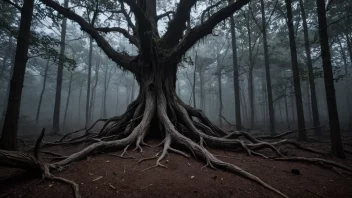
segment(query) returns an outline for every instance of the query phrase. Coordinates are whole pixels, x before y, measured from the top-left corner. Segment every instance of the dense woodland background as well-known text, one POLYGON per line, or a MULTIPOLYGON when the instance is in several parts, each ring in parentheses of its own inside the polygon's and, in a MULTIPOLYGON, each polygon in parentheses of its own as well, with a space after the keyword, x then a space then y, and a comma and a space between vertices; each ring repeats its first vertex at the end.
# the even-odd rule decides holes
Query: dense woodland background
MULTIPOLYGON (((237 51, 241 108, 241 117, 244 127, 269 131, 268 92, 266 85, 262 29, 267 31, 268 57, 270 69, 272 96, 275 119, 275 127, 280 131, 297 128, 297 117, 293 87, 293 79, 290 54, 286 9, 284 1, 259 1, 252 1, 243 9, 235 14, 237 51), (261 3, 264 4, 265 28, 262 27, 261 3)), ((106 118, 123 113, 130 102, 137 97, 139 87, 131 73, 121 71, 92 41, 90 46, 89 36, 83 32, 72 22, 68 20, 65 44, 65 56, 73 62, 66 62, 62 77, 63 81, 60 114, 61 133, 80 128, 87 122, 91 123, 98 118, 106 118), (85 109, 87 101, 87 89, 90 89, 89 120, 85 120, 85 109), (88 75, 90 71, 90 88, 87 87, 88 75)), ((213 31, 213 35, 206 37, 187 53, 178 72, 177 92, 184 102, 202 109, 211 120, 220 125, 225 123, 219 114, 224 116, 230 123, 235 123, 235 115, 233 75, 230 23, 227 19, 213 31)), ((61 34, 61 17, 50 18, 50 11, 46 13, 40 3, 36 1, 36 8, 31 29, 41 41, 32 43, 26 70, 21 109, 19 134, 26 135, 37 132, 42 127, 51 128, 55 101, 59 46, 61 34)), ((334 75, 338 110, 342 129, 349 129, 352 125, 351 78, 350 74, 352 57, 351 8, 352 2, 345 0, 335 0, 328 4, 327 11, 329 38, 334 75)), ((328 118, 320 52, 316 6, 314 1, 293 1, 292 7, 294 28, 296 38, 298 62, 305 123, 308 128, 313 126, 313 115, 304 34, 302 15, 304 9, 308 26, 308 34, 319 117, 321 125, 328 125, 328 118)), ((16 33, 20 19, 19 10, 5 1, 1 1, 0 60, 1 64, 0 75, 0 109, 2 113, 1 124, 4 119, 16 45, 16 33)), ((120 35, 107 35, 108 40, 120 50, 130 53, 136 53, 135 47, 120 35)), ((176 1, 158 1, 158 10, 174 10, 176 1)), ((87 10, 81 10, 85 13, 90 11, 91 1, 72 1, 71 5, 79 3, 87 6, 87 10)), ((202 2, 192 13, 198 15, 208 2, 202 2)), ((104 24, 104 16, 96 24, 104 24)), ((166 25, 167 17, 159 23, 166 25)), ((191 22, 197 24, 199 20, 191 22)), ((22 4, 21 0, 15 3, 22 4)))
MULTIPOLYGON (((126 175, 125 165, 115 160, 109 165, 111 156, 126 159, 128 168, 134 167, 131 173, 136 173, 133 159, 138 159, 138 163, 155 159, 157 163, 138 172, 138 180, 131 174, 125 194, 136 191, 132 187, 140 181, 144 182, 151 178, 159 187, 155 197, 189 188, 184 176, 180 175, 171 181, 173 172, 165 171, 163 176, 176 187, 165 190, 163 178, 152 172, 147 180, 140 180, 140 173, 158 167, 166 168, 182 166, 179 157, 202 159, 206 164, 201 168, 200 183, 194 184, 197 188, 219 182, 206 172, 202 172, 204 167, 226 170, 261 186, 282 197, 307 195, 303 191, 315 185, 313 189, 330 197, 334 195, 344 196, 350 193, 348 177, 352 173, 350 156, 352 120, 352 76, 352 2, 347 0, 216 0, 1 0, 0 5, 0 123, 1 130, 0 147, 0 167, 0 182, 6 183, 10 190, 0 190, 5 195, 31 191, 36 184, 7 183, 15 174, 6 168, 29 170, 45 179, 63 182, 71 185, 77 198, 81 197, 79 187, 83 187, 83 196, 96 187, 96 183, 84 185, 89 178, 80 177, 87 174, 81 167, 93 167, 94 174, 101 175, 105 171, 106 180, 113 178, 115 184, 103 183, 109 190, 97 191, 108 198, 112 188, 118 192, 124 179, 117 183, 117 174, 126 175), (334 177, 325 172, 317 176, 321 169, 305 166, 313 164, 337 173, 334 177), (285 182, 296 179, 299 185, 289 187, 285 182), (112 169, 123 165, 123 171, 112 169), (169 157, 170 152, 181 156, 169 157), (232 151, 233 157, 227 154, 228 149, 232 151), (65 179, 68 172, 72 180, 65 179), (2 175, 9 176, 2 181, 2 175), (122 150, 121 154, 111 153, 122 150), (300 174, 304 176, 291 179, 300 174), (115 171, 108 176, 108 171, 115 171)), ((49 194, 56 191, 44 187, 34 192, 33 197, 42 192, 49 194)), ((233 195, 233 186, 214 192, 233 195)), ((254 194, 248 193, 249 197, 267 195, 256 189, 254 194)), ((192 168, 188 160, 187 171, 197 168, 197 163, 192 168)), ((207 194, 209 187, 204 187, 201 192, 207 194)), ((104 176, 99 176, 91 182, 99 181, 104 176)), ((235 182, 237 189, 244 182, 235 182)))
MULTIPOLYGON (((31 28, 33 34, 26 71, 21 104, 19 135, 27 135, 38 132, 41 127, 52 128, 56 92, 61 91, 56 88, 58 72, 58 53, 64 47, 65 60, 62 78, 60 117, 61 133, 80 128, 100 118, 106 118, 123 113, 130 102, 137 97, 139 86, 133 75, 118 68, 75 23, 68 21, 66 32, 62 27, 62 17, 43 7, 40 2, 36 2, 33 21, 31 28), (60 47, 60 38, 65 35, 65 45, 60 47), (86 102, 89 101, 87 118, 86 102)), ((297 115, 290 54, 289 31, 287 23, 287 11, 284 1, 259 1, 252 1, 235 15, 235 42, 237 49, 237 58, 239 78, 239 94, 242 125, 246 128, 263 130, 269 132, 269 108, 272 103, 276 130, 297 129, 297 115), (267 48, 267 59, 270 70, 271 84, 267 88, 266 79, 264 43, 263 32, 266 32, 267 48), (268 101, 269 88, 272 95, 272 102, 268 101)), ((235 115, 235 102, 233 71, 232 37, 230 21, 226 20, 217 26, 211 35, 202 40, 186 54, 178 72, 177 93, 184 102, 203 110, 208 117, 218 125, 226 124, 219 115, 223 116, 230 122, 236 124, 235 115)), ((306 128, 314 126, 312 104, 316 102, 320 125, 328 125, 328 118, 319 41, 317 14, 315 1, 292 1, 293 29, 296 40, 300 85, 306 128), (312 74, 308 69, 307 55, 305 49, 308 41, 311 58, 312 74), (308 78, 314 78, 316 101, 312 100, 311 87, 308 78), (304 22, 307 23, 308 40, 305 40, 304 29, 304 22), (304 10, 306 19, 301 18, 304 10)), ((329 39, 335 83, 338 111, 342 130, 352 127, 352 110, 350 77, 352 55, 351 32, 351 2, 346 0, 335 0, 327 3, 327 12, 329 39)), ((16 45, 16 38, 20 17, 20 11, 6 1, 1 1, 1 40, 0 60, 1 64, 0 76, 1 124, 4 119, 16 45)), ((136 48, 119 34, 105 34, 109 41, 121 51, 136 54, 136 48)), ((87 17, 93 11, 94 1, 73 1, 69 4, 82 6, 81 12, 87 17)), ((177 1, 158 1, 158 12, 175 9, 177 1)), ((199 16, 202 10, 213 2, 203 1, 192 11, 192 15, 199 16)), ((108 16, 102 16, 96 22, 97 26, 103 26, 108 16)), ((159 26, 166 27, 168 21, 166 17, 159 21, 159 26)), ((200 24, 201 16, 199 18, 191 23, 200 24)), ((23 1, 15 1, 19 6, 23 1)), ((122 26, 125 20, 119 19, 122 26)))

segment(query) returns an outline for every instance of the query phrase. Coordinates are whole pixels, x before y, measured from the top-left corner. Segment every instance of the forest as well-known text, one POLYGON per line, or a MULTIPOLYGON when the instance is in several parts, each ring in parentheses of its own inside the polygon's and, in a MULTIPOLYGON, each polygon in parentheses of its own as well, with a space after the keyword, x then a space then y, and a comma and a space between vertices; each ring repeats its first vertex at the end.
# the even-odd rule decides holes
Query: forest
POLYGON ((0 0, 0 198, 21 197, 194 197, 352 197, 352 190, 352 66, 352 1, 348 0, 0 0))

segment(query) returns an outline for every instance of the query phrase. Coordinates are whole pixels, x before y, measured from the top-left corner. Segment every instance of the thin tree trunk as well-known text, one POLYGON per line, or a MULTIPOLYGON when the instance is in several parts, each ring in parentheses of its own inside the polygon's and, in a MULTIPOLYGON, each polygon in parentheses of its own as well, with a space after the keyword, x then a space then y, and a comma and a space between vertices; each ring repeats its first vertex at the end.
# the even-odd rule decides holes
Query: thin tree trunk
POLYGON ((78 102, 78 122, 77 122, 79 126, 81 120, 81 116, 80 118, 81 114, 81 98, 82 92, 84 81, 83 79, 80 86, 80 88, 78 102))
POLYGON ((116 95, 117 93, 116 102, 116 115, 119 115, 119 107, 118 109, 119 105, 119 89, 120 83, 118 83, 116 89, 116 95))
POLYGON ((235 110, 236 126, 237 130, 241 130, 242 128, 241 114, 240 101, 240 96, 239 81, 239 77, 237 55, 237 47, 236 38, 235 23, 233 15, 232 17, 231 15, 230 20, 232 43, 232 50, 233 54, 232 58, 233 62, 233 72, 234 82, 235 106, 235 110))
POLYGON ((291 54, 292 69, 293 75, 294 87, 294 91, 296 102, 296 108, 297 114, 298 126, 297 126, 299 130, 298 133, 298 140, 303 141, 305 141, 307 138, 304 115, 302 96, 300 80, 298 64, 297 56, 297 52, 294 32, 292 12, 292 7, 291 2, 293 0, 285 0, 287 12, 287 24, 289 31, 290 48, 291 54))
POLYGON ((328 110, 330 130, 331 140, 331 151, 334 156, 341 158, 345 158, 344 150, 341 139, 340 131, 339 116, 337 110, 335 91, 334 84, 333 74, 331 62, 331 57, 330 53, 328 35, 327 28, 327 22, 325 6, 325 1, 316 0, 318 16, 319 28, 319 34, 321 50, 321 55, 323 64, 324 78, 328 110))
POLYGON ((132 78, 132 82, 133 80, 132 85, 131 96, 130 101, 133 101, 135 96, 134 97, 135 87, 135 79, 132 78))
MULTIPOLYGON (((7 108, 8 101, 9 97, 11 82, 11 80, 13 76, 14 65, 15 59, 15 53, 12 53, 11 58, 10 64, 10 68, 9 73, 10 73, 9 78, 7 85, 5 96, 3 102, 3 111, 2 116, 1 125, 0 126, 4 126, 2 124, 4 122, 7 108)), ((12 42, 12 37, 10 37, 10 41, 11 45, 9 49, 10 53, 11 52, 13 51, 12 42)))
POLYGON ((309 38, 308 31, 307 19, 304 6, 303 0, 299 0, 299 2, 302 18, 304 35, 305 45, 305 50, 307 58, 308 74, 309 78, 310 92, 311 97, 310 98, 312 111, 313 119, 313 126, 317 128, 314 129, 316 135, 320 135, 321 133, 320 123, 318 107, 317 101, 315 84, 314 80, 313 67, 311 56, 311 51, 309 38))
POLYGON ((348 67, 346 55, 340 39, 338 36, 337 39, 340 49, 340 51, 343 61, 344 65, 345 75, 348 75, 348 67))
POLYGON ((21 12, 21 16, 16 52, 12 78, 10 84, 10 89, 8 102, 4 124, 0 141, 0 145, 1 149, 10 150, 16 150, 16 146, 18 125, 20 110, 21 98, 26 66, 28 59, 28 51, 29 45, 30 29, 32 20, 34 4, 34 0, 26 0, 23 4, 21 12))
POLYGON ((67 118, 67 114, 70 98, 71 93, 72 81, 73 74, 71 71, 69 82, 68 94, 67 97, 65 109, 64 118, 63 128, 65 129, 66 127, 67 118))
POLYGON ((87 91, 86 102, 86 116, 85 127, 88 128, 90 123, 90 116, 89 109, 90 103, 91 79, 92 61, 93 42, 93 40, 90 36, 89 43, 89 52, 88 69, 87 91))
POLYGON ((99 78, 100 59, 100 54, 99 54, 96 62, 95 73, 95 84, 93 86, 91 97, 90 106, 89 115, 90 113, 90 118, 93 118, 94 113, 94 109, 96 96, 96 90, 99 78))
MULTIPOLYGON (((217 69, 220 70, 217 72, 219 72, 217 76, 218 84, 218 90, 219 108, 218 115, 219 113, 218 118, 220 127, 222 127, 222 117, 220 117, 224 115, 222 115, 223 107, 222 94, 222 90, 221 73, 221 68, 217 69)), ((221 64, 220 66, 218 62, 218 67, 221 67, 221 64)))
POLYGON ((49 68, 50 57, 47 61, 46 68, 45 66, 44 76, 42 89, 40 94, 39 101, 37 109, 35 123, 38 124, 40 113, 42 101, 46 86, 47 77, 47 73, 49 68))
POLYGON ((288 110, 288 105, 287 96, 285 96, 285 111, 286 121, 288 128, 289 130, 290 128, 290 124, 288 110))
POLYGON ((352 65, 352 49, 351 38, 350 38, 348 33, 345 33, 347 45, 348 51, 349 52, 351 67, 352 65))
MULTIPOLYGON (((246 22, 247 28, 249 53, 249 63, 248 82, 248 91, 250 107, 250 124, 251 128, 254 128, 255 117, 254 112, 255 114, 254 99, 253 78, 253 54, 251 33, 250 22, 250 15, 248 12, 247 24, 246 22)), ((250 10, 247 11, 250 12, 250 10)))
MULTIPOLYGON (((61 100, 62 82, 63 74, 64 60, 66 43, 65 45, 66 36, 67 22, 67 18, 63 18, 62 25, 61 33, 60 50, 58 67, 56 85, 55 103, 54 107, 53 122, 53 126, 52 133, 55 134, 59 133, 60 129, 60 120, 61 100)), ((64 7, 68 9, 69 0, 65 0, 64 3, 64 7)))
POLYGON ((196 95, 195 91, 196 85, 196 74, 198 61, 197 58, 198 60, 198 55, 196 51, 194 66, 195 68, 194 67, 193 78, 192 92, 193 96, 193 105, 195 109, 196 107, 196 95))
POLYGON ((200 106, 203 111, 205 111, 205 103, 204 99, 205 101, 204 90, 204 80, 203 71, 201 71, 199 72, 200 80, 200 106))
POLYGON ((267 89, 268 105, 269 115, 270 129, 271 135, 275 135, 276 134, 275 129, 275 117, 273 105, 272 89, 271 82, 271 78, 269 60, 269 53, 268 55, 269 48, 268 50, 267 35, 266 24, 265 15, 264 4, 264 0, 261 0, 261 5, 262 23, 262 27, 263 41, 264 49, 265 69, 266 79, 267 89))

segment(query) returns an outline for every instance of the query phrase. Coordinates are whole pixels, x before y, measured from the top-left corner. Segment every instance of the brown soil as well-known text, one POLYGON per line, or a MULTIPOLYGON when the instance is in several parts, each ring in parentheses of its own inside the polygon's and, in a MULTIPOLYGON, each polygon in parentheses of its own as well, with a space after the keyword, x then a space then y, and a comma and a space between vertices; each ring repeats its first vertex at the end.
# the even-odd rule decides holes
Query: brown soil
MULTIPOLYGON (((54 174, 72 180, 79 184, 82 197, 186 197, 219 197, 223 198, 230 197, 276 197, 277 195, 250 181, 234 174, 219 170, 213 170, 207 167, 202 168, 205 164, 192 158, 188 159, 178 155, 171 154, 162 162, 167 165, 168 169, 158 167, 142 171, 147 168, 155 165, 155 159, 137 164, 138 160, 144 157, 150 157, 159 152, 161 148, 145 148, 144 153, 128 151, 127 156, 132 156, 136 159, 122 159, 103 153, 72 164, 64 170, 54 174)), ((252 173, 290 197, 352 197, 352 179, 327 169, 310 164, 287 162, 282 162, 264 159, 259 157, 250 157, 242 152, 231 152, 212 150, 216 155, 223 160, 237 165, 249 172, 252 173), (300 170, 300 175, 291 174, 292 169, 300 170)), ((72 189, 68 185, 23 175, 21 170, 0 168, 0 197, 73 197, 72 189)), ((58 147, 45 149, 66 155, 80 149, 80 145, 75 147, 58 147)), ((291 149, 288 154, 293 155, 312 157, 317 157, 317 155, 299 152, 291 149)), ((328 144, 310 144, 310 146, 327 149, 328 144)), ((351 155, 349 160, 335 160, 348 165, 352 165, 351 155)), ((42 158, 49 157, 42 154, 42 158)), ((156 141, 149 144, 156 144, 156 141)))

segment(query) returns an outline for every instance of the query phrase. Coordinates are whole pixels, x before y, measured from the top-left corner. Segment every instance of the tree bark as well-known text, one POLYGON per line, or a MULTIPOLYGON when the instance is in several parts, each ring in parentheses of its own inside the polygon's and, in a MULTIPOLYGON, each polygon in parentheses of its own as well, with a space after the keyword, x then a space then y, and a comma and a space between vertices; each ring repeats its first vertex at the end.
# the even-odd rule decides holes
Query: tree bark
MULTIPOLYGON (((61 100, 62 82, 63 74, 64 60, 66 43, 65 45, 66 36, 67 22, 67 18, 65 17, 62 22, 61 29, 61 33, 60 50, 58 67, 56 85, 55 103, 54 107, 53 122, 53 126, 52 133, 55 134, 59 133, 60 129, 60 120, 61 100)), ((64 7, 68 9, 69 0, 65 0, 64 3, 64 7)))
POLYGON ((36 124, 38 124, 40 113, 42 101, 46 86, 47 76, 47 74, 49 67, 50 58, 48 58, 44 73, 43 85, 42 88, 39 99, 36 115, 36 119, 35 119, 36 124))
MULTIPOLYGON (((250 14, 248 13, 247 21, 246 26, 247 24, 248 43, 249 51, 249 63, 248 82, 248 94, 250 106, 250 124, 251 128, 254 128, 255 116, 254 96, 253 77, 253 54, 252 41, 250 23, 250 14)), ((248 12, 251 12, 249 9, 248 12)))
POLYGON ((72 81, 73 74, 71 71, 70 75, 69 84, 68 93, 66 101, 65 111, 64 116, 63 128, 65 129, 66 127, 67 117, 67 113, 70 100, 71 93, 72 81))
POLYGON ((198 58, 198 54, 196 51, 194 65, 193 80, 192 90, 193 98, 193 105, 195 109, 196 107, 196 74, 197 68, 198 58))
POLYGON ((294 85, 294 91, 296 102, 296 107, 298 124, 297 126, 299 130, 298 135, 298 140, 303 141, 307 140, 307 135, 306 135, 304 114, 302 96, 300 80, 298 64, 297 55, 297 51, 295 39, 292 15, 292 9, 291 0, 285 0, 287 12, 287 24, 289 32, 290 47, 291 55, 292 69, 294 85))
POLYGON ((242 129, 241 112, 240 97, 239 78, 239 74, 238 70, 239 70, 237 58, 237 47, 236 38, 235 21, 233 16, 231 16, 230 19, 230 23, 232 42, 232 46, 233 58, 232 56, 233 64, 233 74, 234 80, 235 108, 235 112, 236 126, 237 130, 241 130, 242 129))
POLYGON ((91 79, 92 61, 93 42, 93 40, 90 36, 89 45, 89 49, 88 66, 87 88, 86 105, 86 116, 85 127, 88 128, 90 124, 90 114, 89 109, 90 103, 91 79))
POLYGON ((303 0, 299 0, 299 2, 301 13, 302 18, 304 35, 305 45, 305 50, 306 54, 309 80, 310 92, 311 96, 310 98, 312 111, 313 119, 313 126, 315 127, 314 132, 315 130, 315 135, 319 136, 321 133, 319 114, 317 101, 315 84, 314 80, 313 67, 311 55, 311 50, 309 38, 308 31, 307 19, 304 6, 303 0))
POLYGON ((81 119, 81 100, 82 92, 84 81, 83 79, 80 86, 80 88, 78 100, 78 119, 77 117, 78 122, 77 122, 79 126, 81 119))
POLYGON ((94 114, 94 110, 96 95, 96 90, 99 78, 100 61, 100 53, 99 55, 96 62, 95 73, 95 85, 94 83, 91 96, 90 106, 89 115, 90 113, 90 118, 92 118, 94 114))
POLYGON ((14 65, 12 78, 10 83, 10 87, 9 98, 3 127, 2 134, 0 141, 0 148, 7 150, 15 150, 16 148, 17 134, 20 111, 21 98, 26 66, 28 59, 28 51, 29 45, 30 29, 32 20, 34 4, 34 0, 25 0, 21 12, 21 16, 16 52, 14 65))
POLYGON ((218 61, 217 65, 218 69, 217 79, 218 83, 218 93, 219 105, 218 114, 219 126, 222 127, 222 113, 223 109, 222 92, 222 69, 220 64, 219 55, 218 53, 217 57, 218 61))
POLYGON ((345 158, 344 150, 341 139, 340 131, 339 116, 337 111, 336 98, 334 84, 333 74, 331 62, 331 57, 330 53, 328 35, 327 28, 327 22, 325 6, 325 1, 316 0, 317 9, 319 26, 319 37, 321 50, 322 64, 323 62, 324 79, 326 95, 328 110, 330 130, 331 142, 331 153, 337 157, 341 158, 345 158))
POLYGON ((268 105, 269 115, 270 129, 271 135, 275 135, 276 134, 275 129, 275 117, 273 105, 272 88, 271 83, 271 79, 269 57, 269 52, 267 40, 267 35, 266 22, 265 15, 264 0, 261 0, 261 5, 262 23, 262 27, 263 41, 264 49, 265 69, 266 79, 267 91, 268 105))

